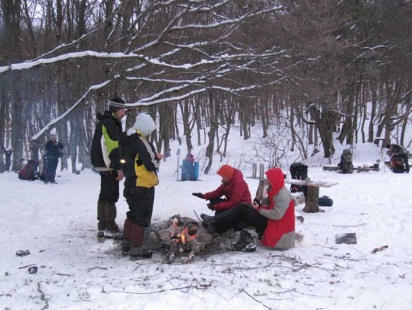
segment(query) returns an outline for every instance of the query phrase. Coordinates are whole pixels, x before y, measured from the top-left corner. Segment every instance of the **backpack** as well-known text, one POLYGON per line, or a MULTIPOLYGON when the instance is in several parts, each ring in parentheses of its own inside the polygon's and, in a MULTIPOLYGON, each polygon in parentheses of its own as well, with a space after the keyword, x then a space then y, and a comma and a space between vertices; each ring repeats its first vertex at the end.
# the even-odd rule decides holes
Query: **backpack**
POLYGON ((391 166, 392 172, 397 173, 404 173, 405 171, 405 165, 404 160, 402 156, 396 156, 396 155, 391 158, 391 166))
MULTIPOLYGON (((293 163, 290 167, 290 172, 292 179, 302 180, 306 180, 308 177, 308 166, 305 165, 301 163, 293 163)), ((290 189, 292 193, 297 192, 304 192, 306 198, 307 188, 307 186, 301 185, 291 184, 291 185, 290 189)))
POLYGON ((341 157, 341 161, 338 166, 339 166, 344 174, 352 174, 353 172, 352 154, 350 149, 344 149, 342 154, 341 157))
POLYGON ((24 180, 35 180, 39 178, 39 161, 37 160, 29 160, 22 170, 18 172, 18 175, 19 179, 24 180))
POLYGON ((323 197, 319 197, 318 203, 320 207, 321 206, 329 207, 333 205, 333 200, 328 196, 321 196, 323 197))

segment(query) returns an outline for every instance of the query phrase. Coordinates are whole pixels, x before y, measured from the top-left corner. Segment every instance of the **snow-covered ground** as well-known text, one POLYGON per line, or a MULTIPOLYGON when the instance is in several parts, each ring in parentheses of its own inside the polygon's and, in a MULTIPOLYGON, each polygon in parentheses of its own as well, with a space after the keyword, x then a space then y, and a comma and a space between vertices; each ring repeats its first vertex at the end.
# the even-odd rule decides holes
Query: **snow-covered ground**
MULTIPOLYGON (((84 170, 78 175, 63 171, 58 173, 57 185, 46 185, 39 181, 20 181, 15 173, 0 173, 1 210, 0 223, 3 233, 0 239, 1 253, 0 306, 4 309, 259 309, 410 309, 412 302, 412 283, 411 198, 412 178, 410 174, 394 174, 381 164, 381 170, 347 175, 323 171, 321 167, 309 167, 309 177, 313 180, 339 182, 335 187, 321 188, 320 195, 329 195, 334 200, 333 207, 321 207, 323 212, 312 214, 302 213, 303 203, 295 208, 305 219, 303 223, 296 222, 296 231, 303 235, 303 240, 290 250, 282 252, 269 250, 259 245, 254 253, 225 252, 220 254, 198 255, 191 263, 183 264, 178 260, 169 266, 161 253, 155 253, 152 259, 133 262, 121 256, 119 243, 110 239, 101 244, 96 241, 96 205, 99 188, 99 175, 90 170, 84 170), (344 233, 356 233, 357 244, 335 244, 335 235, 344 233), (17 250, 30 250, 30 256, 16 256, 17 250), (37 274, 29 274, 29 266, 38 266, 37 274), (386 249, 373 254, 372 249, 388 245, 386 249)), ((176 182, 177 155, 173 155, 160 165, 160 183, 156 189, 153 223, 159 223, 176 214, 196 218, 195 213, 210 213, 204 201, 192 196, 192 192, 205 192, 215 189, 220 183, 220 177, 215 173, 221 164, 216 160, 209 175, 200 174, 200 181, 176 182)), ((362 145, 354 149, 354 165, 372 164, 381 158, 380 148, 372 145, 362 145)), ((122 227, 128 207, 123 196, 118 203, 118 224, 122 227)), ((252 194, 256 192, 258 181, 251 178, 251 164, 243 171, 252 194)), ((232 163, 237 160, 235 148, 231 151, 232 157, 225 162, 232 163)))

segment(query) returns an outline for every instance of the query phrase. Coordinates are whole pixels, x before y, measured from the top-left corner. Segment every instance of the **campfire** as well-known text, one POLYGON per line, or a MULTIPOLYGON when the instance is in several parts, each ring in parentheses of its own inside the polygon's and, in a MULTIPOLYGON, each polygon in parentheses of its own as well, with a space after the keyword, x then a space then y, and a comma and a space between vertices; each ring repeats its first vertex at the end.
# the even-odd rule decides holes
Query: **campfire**
POLYGON ((158 231, 158 236, 163 248, 167 249, 166 258, 166 262, 170 264, 175 260, 177 256, 182 256, 181 260, 183 263, 187 263, 193 260, 196 254, 200 252, 208 242, 209 242, 214 238, 202 229, 196 220, 178 215, 175 215, 169 219, 164 227, 158 231), (199 242, 199 236, 202 242, 199 242), (207 234, 206 239, 204 234, 207 234))
POLYGON ((195 258, 203 253, 214 254, 229 250, 233 242, 238 239, 238 232, 231 230, 223 234, 217 236, 213 236, 206 231, 202 226, 200 222, 195 219, 187 217, 182 217, 178 214, 162 222, 153 224, 150 228, 150 232, 146 236, 147 238, 145 242, 150 245, 153 251, 158 251, 165 255, 165 262, 169 264, 179 261, 182 263, 187 263, 192 262, 195 258))
POLYGON ((169 235, 170 243, 170 247, 166 257, 168 263, 171 264, 175 258, 177 254, 189 253, 186 257, 182 257, 182 262, 185 263, 192 261, 200 245, 196 240, 196 234, 198 233, 199 227, 198 223, 190 219, 183 220, 178 214, 170 219, 171 225, 169 235))

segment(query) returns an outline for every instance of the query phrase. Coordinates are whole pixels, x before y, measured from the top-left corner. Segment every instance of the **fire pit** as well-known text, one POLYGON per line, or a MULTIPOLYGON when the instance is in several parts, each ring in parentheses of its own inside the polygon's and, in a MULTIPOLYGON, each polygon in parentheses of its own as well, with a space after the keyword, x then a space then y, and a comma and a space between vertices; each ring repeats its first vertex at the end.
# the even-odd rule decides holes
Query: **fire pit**
POLYGON ((173 215, 167 222, 164 227, 158 230, 157 233, 159 239, 162 247, 167 250, 166 257, 166 262, 170 264, 174 261, 177 256, 182 255, 181 262, 186 263, 192 261, 196 254, 197 254, 214 239, 212 236, 202 229, 200 224, 194 219, 186 217, 182 217, 179 215, 173 215))
POLYGON ((144 243, 151 247, 153 252, 158 252, 165 257, 165 263, 170 264, 177 262, 184 263, 189 263, 202 254, 218 254, 230 250, 232 242, 236 241, 239 237, 239 233, 231 230, 223 234, 213 236, 204 229, 199 221, 189 217, 182 217, 178 214, 171 217, 166 221, 159 223, 154 223, 146 230, 144 243))

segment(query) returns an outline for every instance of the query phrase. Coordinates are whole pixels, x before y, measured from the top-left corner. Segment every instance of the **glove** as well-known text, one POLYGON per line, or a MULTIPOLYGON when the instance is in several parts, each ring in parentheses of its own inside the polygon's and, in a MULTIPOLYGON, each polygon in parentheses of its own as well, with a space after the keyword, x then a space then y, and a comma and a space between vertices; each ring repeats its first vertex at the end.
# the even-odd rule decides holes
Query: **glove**
POLYGON ((212 203, 208 203, 210 204, 207 204, 207 206, 210 210, 214 211, 214 205, 212 203))
POLYGON ((201 193, 192 193, 192 195, 202 199, 205 199, 205 196, 201 193))
POLYGON ((260 206, 261 206, 261 203, 259 199, 256 198, 252 201, 255 202, 260 206))

